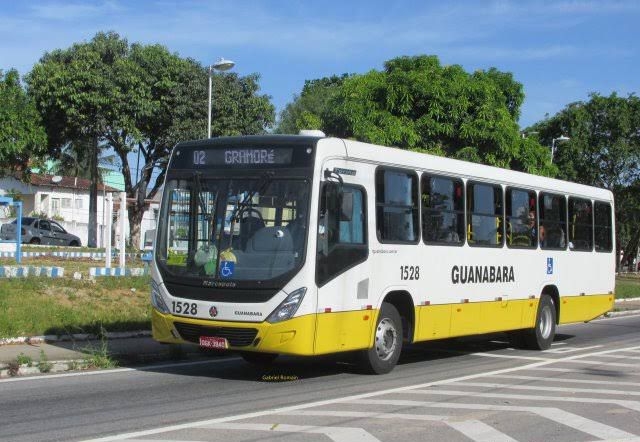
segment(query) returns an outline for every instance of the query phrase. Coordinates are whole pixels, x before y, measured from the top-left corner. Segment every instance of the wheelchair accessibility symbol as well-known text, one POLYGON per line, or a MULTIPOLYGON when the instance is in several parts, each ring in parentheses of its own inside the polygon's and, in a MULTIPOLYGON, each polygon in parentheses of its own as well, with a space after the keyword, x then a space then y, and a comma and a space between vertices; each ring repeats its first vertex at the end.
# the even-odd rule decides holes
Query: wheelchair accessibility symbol
POLYGON ((219 271, 221 279, 222 278, 230 278, 232 277, 234 272, 235 264, 233 261, 222 261, 220 267, 220 271, 219 271))

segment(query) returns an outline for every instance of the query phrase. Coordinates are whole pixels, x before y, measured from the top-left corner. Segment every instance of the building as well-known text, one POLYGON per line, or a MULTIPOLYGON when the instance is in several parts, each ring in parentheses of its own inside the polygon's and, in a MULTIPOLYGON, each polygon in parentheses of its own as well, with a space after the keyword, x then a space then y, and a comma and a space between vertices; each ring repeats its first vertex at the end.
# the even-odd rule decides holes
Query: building
MULTIPOLYGON (((23 211, 24 217, 33 214, 58 220, 68 231, 80 237, 84 246, 87 244, 88 236, 90 180, 82 178, 33 173, 31 177, 31 183, 25 183, 14 176, 0 177, 0 195, 19 196, 23 204, 23 211)), ((98 227, 97 236, 99 248, 104 246, 105 208, 105 197, 107 193, 114 193, 120 190, 104 184, 98 184, 97 211, 97 221, 98 227)), ((0 222, 8 222, 12 215, 6 211, 0 214, 0 222)))

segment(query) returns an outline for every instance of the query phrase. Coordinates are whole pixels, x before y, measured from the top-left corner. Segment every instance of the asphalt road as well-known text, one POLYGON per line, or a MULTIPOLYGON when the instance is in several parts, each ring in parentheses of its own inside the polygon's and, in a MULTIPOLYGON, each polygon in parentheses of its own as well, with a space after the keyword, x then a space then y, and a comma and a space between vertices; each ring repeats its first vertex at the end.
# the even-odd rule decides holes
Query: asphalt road
POLYGON ((432 440, 461 441, 539 441, 640 440, 640 316, 630 316, 560 327, 552 349, 545 352, 514 350, 499 336, 437 342, 409 347, 394 371, 386 376, 361 375, 345 358, 282 359, 266 372, 253 368, 237 357, 144 368, 0 380, 0 441, 83 440, 108 437, 112 440, 214 441, 285 440, 310 442, 318 440, 351 441, 432 440))

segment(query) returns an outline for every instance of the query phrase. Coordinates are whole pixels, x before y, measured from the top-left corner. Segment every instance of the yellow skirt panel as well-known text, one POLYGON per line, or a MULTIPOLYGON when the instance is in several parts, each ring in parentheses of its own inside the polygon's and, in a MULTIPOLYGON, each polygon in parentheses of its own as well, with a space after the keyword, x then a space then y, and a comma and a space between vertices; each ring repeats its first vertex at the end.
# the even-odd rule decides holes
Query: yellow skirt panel
POLYGON ((561 297, 560 306, 560 324, 587 321, 594 319, 612 309, 614 305, 615 297, 612 293, 607 295, 599 295, 571 296, 561 297))
POLYGON ((359 310, 355 311, 324 313, 317 314, 317 329, 315 347, 315 354, 324 354, 369 348, 373 342, 373 331, 375 323, 377 319, 377 310, 359 310))
MULTIPOLYGON (((162 314, 153 308, 152 317, 152 328, 153 338, 160 342, 173 343, 185 343, 174 330, 173 324, 176 320, 183 323, 213 327, 252 328, 257 329, 257 344, 244 347, 229 347, 233 350, 254 351, 296 355, 316 355, 370 348, 373 342, 378 310, 365 310, 311 314, 274 324, 266 323, 245 323, 203 320, 162 314)), ((414 342, 529 328, 534 327, 539 299, 515 300, 419 306, 415 308, 414 342)), ((592 320, 612 309, 615 295, 563 296, 560 302, 560 324, 592 320)))

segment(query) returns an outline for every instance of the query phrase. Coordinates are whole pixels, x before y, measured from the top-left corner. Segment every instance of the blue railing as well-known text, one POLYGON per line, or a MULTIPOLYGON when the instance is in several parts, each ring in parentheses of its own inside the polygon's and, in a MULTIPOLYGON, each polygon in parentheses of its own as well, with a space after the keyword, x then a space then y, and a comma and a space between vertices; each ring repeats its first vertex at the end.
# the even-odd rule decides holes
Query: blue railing
POLYGON ((20 264, 22 259, 21 243, 22 239, 22 201, 14 201, 13 198, 2 196, 0 196, 0 206, 13 206, 17 208, 16 231, 16 236, 14 240, 7 240, 9 241, 0 240, 0 242, 16 242, 16 251, 15 255, 17 264, 20 264))

